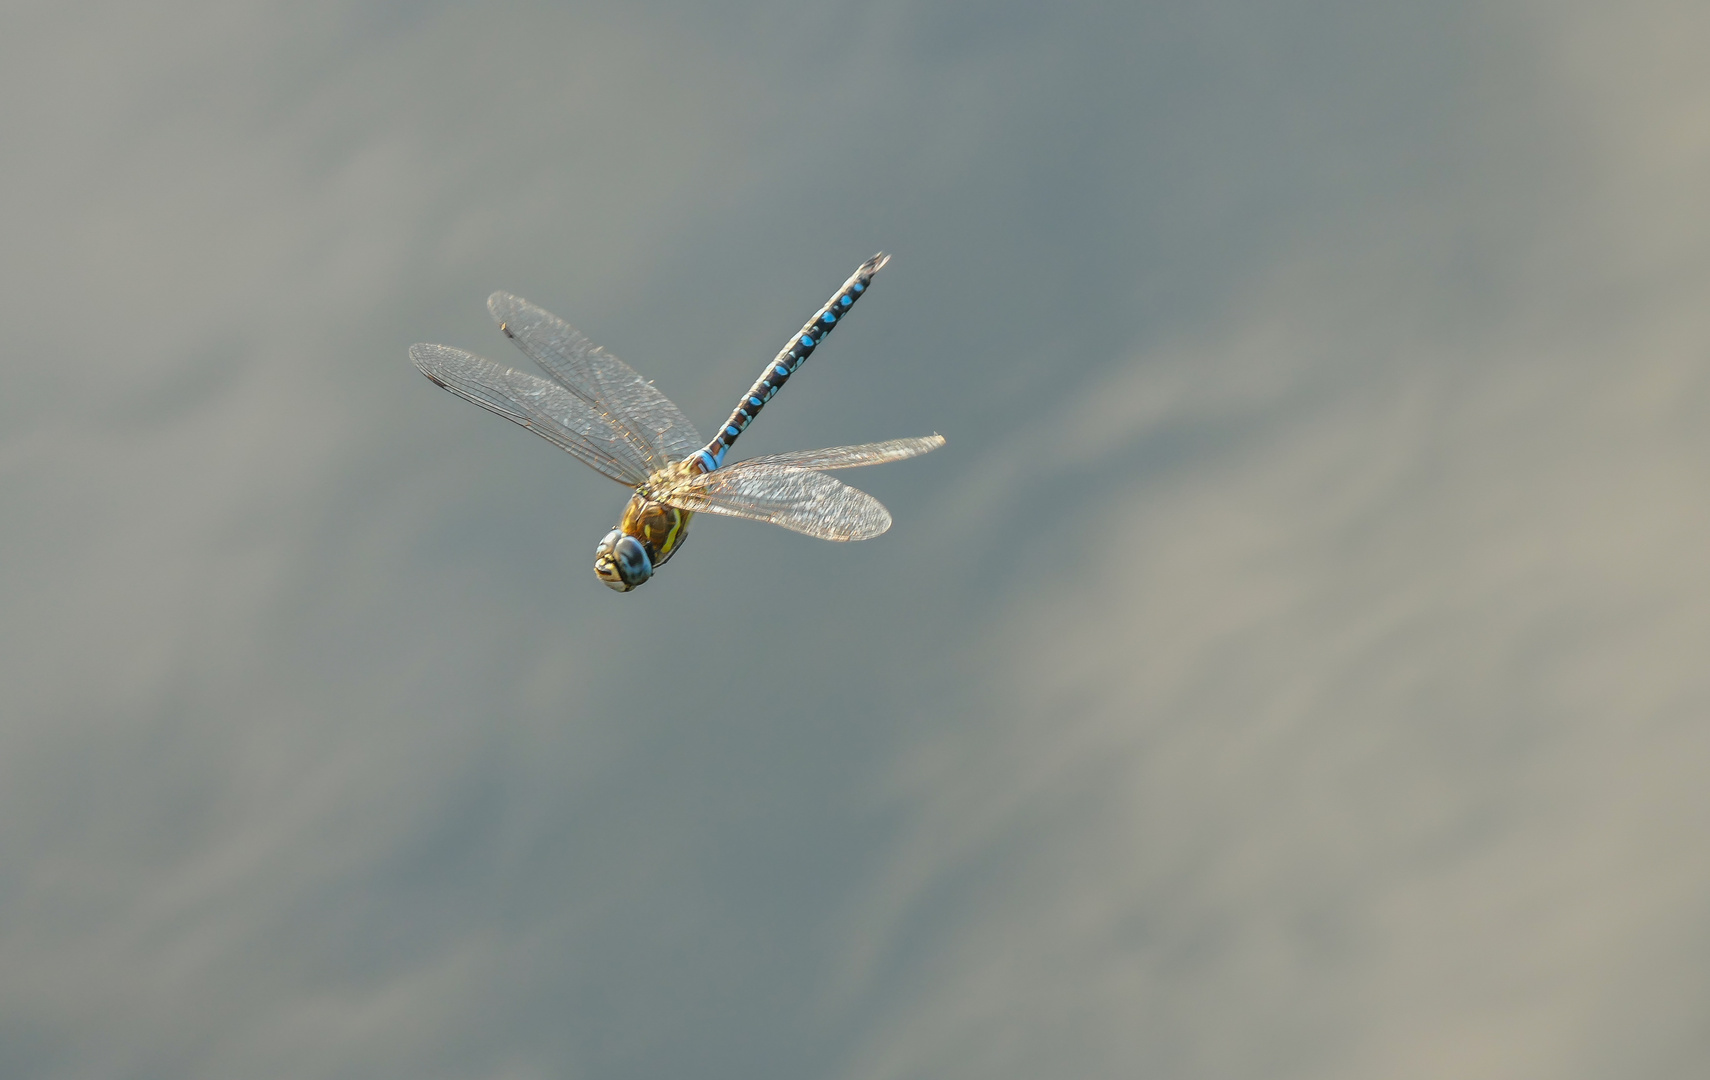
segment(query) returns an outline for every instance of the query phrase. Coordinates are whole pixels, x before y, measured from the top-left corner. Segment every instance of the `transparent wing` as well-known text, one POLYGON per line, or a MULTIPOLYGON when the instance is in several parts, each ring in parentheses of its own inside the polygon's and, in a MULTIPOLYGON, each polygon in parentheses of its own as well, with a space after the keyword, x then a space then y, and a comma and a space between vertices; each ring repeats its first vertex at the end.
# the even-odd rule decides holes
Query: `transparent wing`
POLYGON ((444 345, 416 344, 408 350, 413 363, 436 384, 503 417, 532 430, 606 476, 631 487, 644 483, 649 474, 632 458, 626 437, 581 399, 555 383, 506 368, 481 357, 444 345))
POLYGON ((946 444, 942 436, 935 434, 927 437, 906 438, 874 443, 759 456, 731 465, 781 465, 813 470, 830 470, 874 465, 907 459, 927 453, 946 444))
POLYGON ((700 449, 703 439, 679 408, 626 363, 597 346, 563 320, 521 298, 501 291, 493 293, 488 300, 489 311, 510 338, 554 379, 606 418, 628 443, 632 459, 649 474, 700 449))
POLYGON ((861 540, 880 535, 889 528, 893 519, 877 499, 818 471, 748 460, 711 472, 689 476, 655 493, 659 500, 682 509, 768 522, 818 538, 837 541, 861 540))

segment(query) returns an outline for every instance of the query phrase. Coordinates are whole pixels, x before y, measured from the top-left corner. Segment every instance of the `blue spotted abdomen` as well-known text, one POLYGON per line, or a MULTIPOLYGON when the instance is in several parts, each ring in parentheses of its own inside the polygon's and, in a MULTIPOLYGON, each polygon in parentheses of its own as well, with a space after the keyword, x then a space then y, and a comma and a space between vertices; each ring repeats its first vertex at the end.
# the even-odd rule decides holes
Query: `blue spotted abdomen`
POLYGON ((711 441, 689 459, 699 472, 710 472, 720 467, 730 446, 771 398, 813 351, 818 344, 850 311, 854 303, 866 290, 872 278, 889 260, 888 254, 880 253, 863 263, 839 290, 801 330, 767 367, 711 441))

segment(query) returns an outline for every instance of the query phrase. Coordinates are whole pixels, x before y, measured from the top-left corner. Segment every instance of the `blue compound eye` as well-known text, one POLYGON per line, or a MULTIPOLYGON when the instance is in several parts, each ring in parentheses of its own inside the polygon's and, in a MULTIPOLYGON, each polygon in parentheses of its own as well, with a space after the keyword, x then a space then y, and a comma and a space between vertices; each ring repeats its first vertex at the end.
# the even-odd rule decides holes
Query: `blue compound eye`
POLYGON ((633 536, 622 535, 614 547, 614 556, 621 579, 632 588, 637 586, 650 578, 653 571, 651 561, 643 544, 633 536))

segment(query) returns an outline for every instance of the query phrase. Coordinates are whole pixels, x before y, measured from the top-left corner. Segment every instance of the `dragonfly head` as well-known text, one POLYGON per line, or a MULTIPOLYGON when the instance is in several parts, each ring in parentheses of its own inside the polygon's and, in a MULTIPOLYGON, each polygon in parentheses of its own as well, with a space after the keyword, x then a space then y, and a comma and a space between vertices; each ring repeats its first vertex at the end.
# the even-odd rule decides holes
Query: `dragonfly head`
POLYGON ((643 544, 638 539, 614 528, 598 545, 594 567, 596 574, 608 587, 621 592, 630 591, 652 577, 653 567, 652 562, 643 544))

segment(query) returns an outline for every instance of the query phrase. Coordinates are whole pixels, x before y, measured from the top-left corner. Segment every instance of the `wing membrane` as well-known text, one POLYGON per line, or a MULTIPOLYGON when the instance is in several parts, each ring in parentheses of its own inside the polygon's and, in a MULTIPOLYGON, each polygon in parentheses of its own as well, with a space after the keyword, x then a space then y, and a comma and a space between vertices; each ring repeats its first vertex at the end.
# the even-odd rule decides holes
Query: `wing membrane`
POLYGON ((830 470, 874 465, 907 459, 927 453, 946 444, 942 436, 935 434, 927 437, 906 438, 858 445, 758 456, 732 465, 779 465, 812 470, 830 470))
POLYGON ((682 509, 768 522, 817 538, 836 541, 864 540, 881 534, 891 526, 891 515, 877 499, 818 471, 780 464, 745 461, 711 472, 692 475, 655 494, 663 502, 682 509))
POLYGON ((417 344, 408 350, 415 365, 436 384, 542 436, 607 477, 632 487, 644 483, 649 473, 635 461, 626 436, 579 397, 555 383, 501 366, 478 356, 445 345, 417 344))
POLYGON ((698 451, 703 439, 678 407, 623 361, 600 348, 560 318, 520 298, 504 292, 494 292, 488 302, 490 313, 517 345, 561 385, 582 399, 623 437, 627 449, 620 455, 647 474, 698 451))

